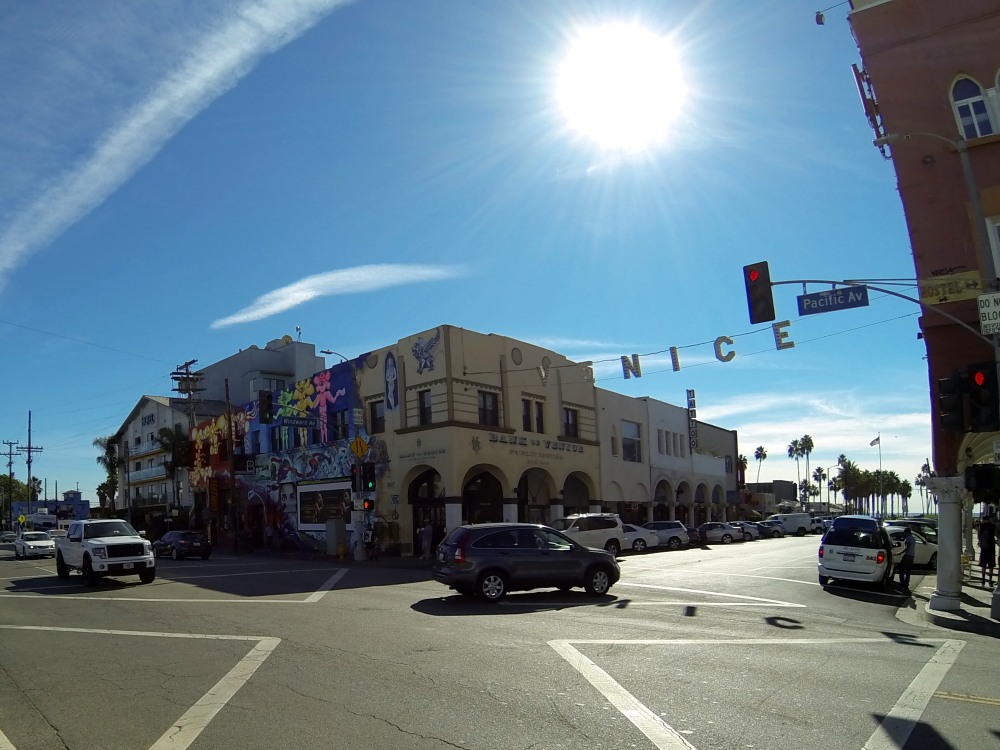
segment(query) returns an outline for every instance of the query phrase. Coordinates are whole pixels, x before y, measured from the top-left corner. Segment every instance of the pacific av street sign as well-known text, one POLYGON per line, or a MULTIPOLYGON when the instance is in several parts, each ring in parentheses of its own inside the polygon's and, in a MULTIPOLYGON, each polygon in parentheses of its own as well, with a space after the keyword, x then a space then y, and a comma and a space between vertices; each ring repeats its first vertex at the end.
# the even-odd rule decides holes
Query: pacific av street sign
POLYGON ((799 315, 801 316, 855 308, 869 306, 868 286, 858 285, 797 296, 799 315))

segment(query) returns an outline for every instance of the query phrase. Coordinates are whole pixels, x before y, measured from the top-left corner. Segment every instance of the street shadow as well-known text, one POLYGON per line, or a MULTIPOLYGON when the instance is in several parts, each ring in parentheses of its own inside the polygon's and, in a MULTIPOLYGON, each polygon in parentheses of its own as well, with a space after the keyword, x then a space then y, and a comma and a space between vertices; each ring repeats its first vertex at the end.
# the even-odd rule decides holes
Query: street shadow
POLYGON ((592 597, 582 592, 563 592, 555 590, 534 592, 512 593, 499 602, 487 603, 472 596, 454 595, 424 599, 411 605, 412 610, 426 615, 451 617, 493 615, 529 614, 582 607, 600 607, 621 609, 627 607, 630 600, 610 595, 592 597))
MULTIPOLYGON (((934 727, 927 723, 920 721, 914 722, 899 719, 891 721, 888 727, 892 747, 901 748, 908 748, 912 750, 957 750, 934 727), (904 746, 903 738, 908 730, 911 730, 904 746)), ((886 715, 878 714, 871 715, 881 723, 886 719, 886 715)))
POLYGON ((796 619, 780 616, 765 617, 765 622, 771 626, 783 629, 792 630, 799 630, 804 628, 800 621, 796 619))
POLYGON ((885 636, 894 642, 901 645, 908 645, 929 648, 937 648, 936 644, 922 643, 916 641, 921 636, 917 636, 901 633, 896 633, 888 631, 881 631, 885 636))
POLYGON ((894 582, 889 591, 882 591, 873 584, 859 582, 838 580, 836 583, 825 586, 824 590, 831 595, 856 601, 896 608, 900 606, 910 597, 910 593, 905 593, 899 590, 894 582))

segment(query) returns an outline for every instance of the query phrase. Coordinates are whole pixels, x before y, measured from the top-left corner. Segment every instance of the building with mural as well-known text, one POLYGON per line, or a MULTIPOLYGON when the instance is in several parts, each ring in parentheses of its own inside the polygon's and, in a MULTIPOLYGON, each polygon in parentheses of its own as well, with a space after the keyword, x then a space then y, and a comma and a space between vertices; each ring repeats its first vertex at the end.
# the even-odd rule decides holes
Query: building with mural
POLYGON ((410 336, 272 391, 274 423, 262 424, 259 400, 233 407, 233 412, 200 422, 192 431, 195 461, 190 480, 198 517, 220 543, 230 539, 238 524, 259 544, 268 525, 283 539, 324 538, 328 518, 351 520, 351 470, 356 465, 371 464, 376 479, 375 510, 365 521, 378 524, 382 545, 404 555, 415 551, 415 529, 431 523, 436 541, 457 524, 508 520, 544 523, 573 512, 611 510, 639 522, 653 519, 655 498, 649 488, 659 486, 664 516, 672 514, 677 496, 671 488, 669 503, 662 484, 664 469, 677 471, 678 489, 686 480, 694 503, 699 487, 707 487, 705 505, 715 503, 709 517, 725 516, 728 487, 737 480, 726 473, 736 449, 735 433, 728 431, 732 456, 685 455, 677 466, 654 468, 646 455, 622 468, 624 454, 610 455, 610 445, 626 446, 619 432, 628 421, 643 435, 650 435, 650 402, 596 389, 590 362, 575 362, 554 351, 496 334, 482 334, 449 325, 410 336))

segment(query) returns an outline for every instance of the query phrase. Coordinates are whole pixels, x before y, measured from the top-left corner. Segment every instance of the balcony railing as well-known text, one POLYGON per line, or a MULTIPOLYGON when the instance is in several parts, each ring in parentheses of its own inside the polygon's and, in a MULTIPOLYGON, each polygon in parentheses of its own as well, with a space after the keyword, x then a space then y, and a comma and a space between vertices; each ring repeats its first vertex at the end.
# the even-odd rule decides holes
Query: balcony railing
POLYGON ((152 467, 139 470, 131 470, 127 475, 128 481, 133 482, 141 481, 166 476, 166 468, 162 465, 152 467))
POLYGON ((147 453, 159 451, 163 450, 161 446, 154 441, 146 441, 137 445, 133 444, 128 446, 128 455, 131 457, 135 457, 147 453))

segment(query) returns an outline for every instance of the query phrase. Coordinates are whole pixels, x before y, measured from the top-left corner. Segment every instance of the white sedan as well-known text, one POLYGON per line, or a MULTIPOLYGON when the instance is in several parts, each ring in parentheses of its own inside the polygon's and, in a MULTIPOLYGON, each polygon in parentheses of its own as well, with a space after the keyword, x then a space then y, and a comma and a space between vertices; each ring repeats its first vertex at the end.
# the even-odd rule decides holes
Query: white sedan
POLYGON ((622 528, 624 533, 625 541, 624 547, 632 550, 638 553, 645 552, 647 548, 658 546, 659 542, 659 536, 655 530, 649 529, 628 524, 623 524, 622 528))
POLYGON ((15 557, 48 556, 55 557, 56 552, 55 543, 46 532, 34 531, 21 532, 14 544, 15 557))
MULTIPOLYGON (((914 566, 926 566, 935 571, 937 566, 937 545, 915 531, 911 531, 915 544, 914 566)), ((902 558, 905 547, 905 527, 888 526, 884 528, 892 540, 894 564, 898 565, 902 558)))

